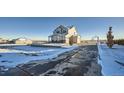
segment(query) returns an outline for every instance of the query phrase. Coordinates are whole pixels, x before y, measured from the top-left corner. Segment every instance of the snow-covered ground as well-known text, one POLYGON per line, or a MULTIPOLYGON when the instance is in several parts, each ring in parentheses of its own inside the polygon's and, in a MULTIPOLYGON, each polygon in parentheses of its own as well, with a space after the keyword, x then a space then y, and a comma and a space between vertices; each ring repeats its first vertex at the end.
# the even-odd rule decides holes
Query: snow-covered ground
POLYGON ((124 75, 124 46, 118 45, 114 45, 112 49, 108 48, 106 44, 99 44, 98 47, 99 53, 99 57, 98 61, 100 65, 101 63, 102 69, 102 74, 105 75, 109 76, 116 75, 124 75))
POLYGON ((54 46, 64 46, 66 45, 62 43, 56 44, 58 43, 48 43, 46 44, 41 44, 43 45, 54 46))
MULTIPOLYGON (((56 43, 43 43, 45 44, 39 43, 34 43, 31 45, 42 46, 47 46, 60 47, 70 47, 72 46, 62 43, 58 43, 60 44, 56 43)), ((73 46, 78 46, 76 44, 73 46)))
POLYGON ((0 46, 17 46, 24 45, 28 45, 26 44, 0 44, 0 46))
POLYGON ((56 57, 57 55, 70 50, 74 49, 74 48, 78 46, 67 47, 65 48, 55 48, 39 47, 28 46, 24 45, 26 46, 14 46, 9 48, 9 47, 5 49, 2 49, 1 47, 0 52, 0 66, 9 67, 14 67, 19 64, 21 64, 34 60, 50 59, 56 57))

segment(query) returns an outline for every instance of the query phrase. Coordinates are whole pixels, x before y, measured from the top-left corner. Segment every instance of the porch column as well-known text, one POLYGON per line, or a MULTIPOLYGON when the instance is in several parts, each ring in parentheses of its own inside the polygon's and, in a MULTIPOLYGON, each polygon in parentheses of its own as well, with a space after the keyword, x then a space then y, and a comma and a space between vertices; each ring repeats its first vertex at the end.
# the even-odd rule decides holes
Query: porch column
POLYGON ((51 42, 51 36, 48 36, 48 42, 51 42))

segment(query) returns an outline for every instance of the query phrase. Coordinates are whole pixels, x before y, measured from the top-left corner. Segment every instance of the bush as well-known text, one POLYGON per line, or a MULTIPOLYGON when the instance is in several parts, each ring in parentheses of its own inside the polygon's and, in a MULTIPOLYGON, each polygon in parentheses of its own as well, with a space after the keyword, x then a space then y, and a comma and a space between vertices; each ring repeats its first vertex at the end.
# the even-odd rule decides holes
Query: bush
POLYGON ((124 45, 124 39, 117 39, 119 40, 114 40, 114 44, 123 45, 124 45))

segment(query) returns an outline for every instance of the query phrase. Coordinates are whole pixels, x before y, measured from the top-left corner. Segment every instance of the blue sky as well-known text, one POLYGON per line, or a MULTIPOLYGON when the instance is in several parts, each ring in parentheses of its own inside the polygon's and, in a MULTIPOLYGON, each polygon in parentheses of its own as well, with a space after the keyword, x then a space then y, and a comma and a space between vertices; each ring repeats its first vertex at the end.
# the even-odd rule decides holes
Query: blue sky
POLYGON ((113 33, 115 38, 118 39, 124 38, 124 19, 122 16, 121 18, 117 17, 9 17, 11 18, 5 17, 0 17, 0 37, 4 38, 11 39, 22 37, 24 37, 37 40, 47 40, 48 36, 52 34, 53 31, 57 26, 62 25, 67 26, 74 25, 76 28, 79 34, 81 35, 83 41, 85 39, 90 39, 94 36, 96 35, 100 37, 100 39, 106 39, 106 34, 108 30, 108 27, 111 26, 113 27, 113 33))

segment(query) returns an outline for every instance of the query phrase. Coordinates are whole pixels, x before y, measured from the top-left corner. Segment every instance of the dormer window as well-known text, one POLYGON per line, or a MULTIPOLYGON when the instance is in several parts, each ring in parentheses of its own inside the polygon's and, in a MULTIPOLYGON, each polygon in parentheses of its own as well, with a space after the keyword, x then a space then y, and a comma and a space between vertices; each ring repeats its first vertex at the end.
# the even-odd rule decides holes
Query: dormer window
POLYGON ((60 31, 56 31, 57 35, 59 32, 60 31))
POLYGON ((64 33, 66 33, 65 29, 63 32, 64 33))

